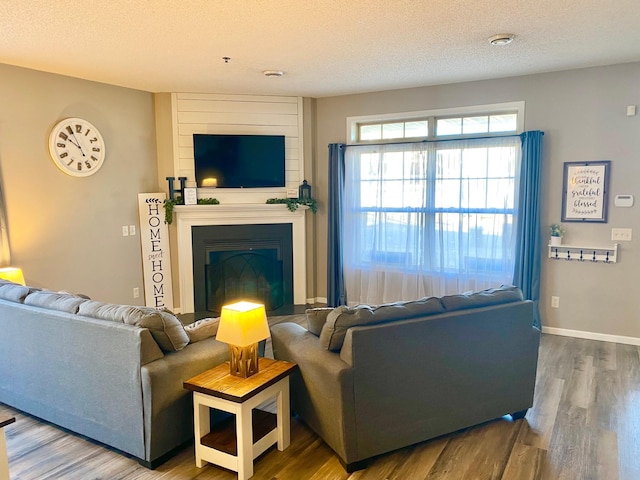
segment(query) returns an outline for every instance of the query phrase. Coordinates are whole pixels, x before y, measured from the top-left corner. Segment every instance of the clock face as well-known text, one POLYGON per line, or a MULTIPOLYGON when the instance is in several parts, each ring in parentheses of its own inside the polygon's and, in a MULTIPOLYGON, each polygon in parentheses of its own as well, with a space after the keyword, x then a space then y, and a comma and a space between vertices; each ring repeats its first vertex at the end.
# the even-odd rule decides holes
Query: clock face
POLYGON ((97 128, 88 121, 78 118, 68 118, 59 122, 53 127, 49 139, 49 150, 52 158, 57 167, 67 174, 78 177, 84 177, 96 173, 103 164, 105 157, 105 147, 103 138, 97 128))

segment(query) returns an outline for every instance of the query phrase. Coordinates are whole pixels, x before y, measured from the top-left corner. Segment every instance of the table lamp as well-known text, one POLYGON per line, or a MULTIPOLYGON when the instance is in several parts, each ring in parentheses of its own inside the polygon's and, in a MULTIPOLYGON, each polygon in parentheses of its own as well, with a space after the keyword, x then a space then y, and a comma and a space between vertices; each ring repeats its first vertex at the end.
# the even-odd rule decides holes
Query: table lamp
POLYGON ((0 268, 0 279, 7 280, 24 286, 26 285, 22 270, 20 268, 12 267, 6 267, 4 268, 0 268))
POLYGON ((264 305, 243 301, 228 305, 222 307, 216 340, 229 344, 230 358, 230 374, 236 376, 247 378, 258 372, 258 342, 269 337, 270 333, 264 305))

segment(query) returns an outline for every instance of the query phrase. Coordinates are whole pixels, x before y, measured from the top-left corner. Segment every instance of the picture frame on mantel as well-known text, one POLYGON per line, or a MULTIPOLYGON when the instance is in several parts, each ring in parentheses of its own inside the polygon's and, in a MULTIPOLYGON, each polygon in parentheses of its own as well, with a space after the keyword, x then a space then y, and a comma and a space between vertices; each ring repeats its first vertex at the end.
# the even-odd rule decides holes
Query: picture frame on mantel
POLYGON ((611 165, 611 161, 581 162, 564 162, 562 217, 562 222, 597 222, 606 223, 608 211, 608 184, 611 165))

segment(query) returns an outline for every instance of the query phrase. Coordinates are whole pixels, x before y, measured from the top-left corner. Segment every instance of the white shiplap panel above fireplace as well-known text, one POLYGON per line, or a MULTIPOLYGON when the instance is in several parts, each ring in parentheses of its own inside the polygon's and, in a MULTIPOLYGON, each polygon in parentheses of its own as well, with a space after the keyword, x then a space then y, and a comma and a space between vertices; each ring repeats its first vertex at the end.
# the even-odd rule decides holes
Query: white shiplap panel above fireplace
POLYGON ((285 135, 286 183, 285 188, 239 189, 198 189, 198 198, 215 197, 224 204, 233 203, 263 203, 269 198, 286 197, 286 189, 297 189, 304 178, 303 137, 303 105, 301 97, 179 93, 172 93, 171 97, 174 144, 174 174, 176 178, 182 176, 187 177, 188 181, 195 181, 195 174, 193 154, 193 133, 214 134, 252 134, 285 135))

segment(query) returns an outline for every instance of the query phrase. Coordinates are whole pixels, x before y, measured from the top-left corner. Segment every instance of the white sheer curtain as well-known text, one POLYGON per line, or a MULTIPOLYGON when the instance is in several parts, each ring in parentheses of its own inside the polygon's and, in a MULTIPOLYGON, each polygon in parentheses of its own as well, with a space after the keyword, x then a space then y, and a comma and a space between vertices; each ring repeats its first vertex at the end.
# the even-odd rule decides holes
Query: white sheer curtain
POLYGON ((344 267, 345 285, 349 304, 367 303, 374 304, 480 290, 512 282, 514 270, 518 178, 520 162, 520 137, 506 137, 425 143, 358 146, 347 146, 345 162, 344 235, 344 267))
POLYGON ((9 265, 10 261, 10 253, 8 237, 8 233, 6 215, 5 205, 4 200, 4 194, 2 186, 1 177, 0 178, 0 267, 9 265))

